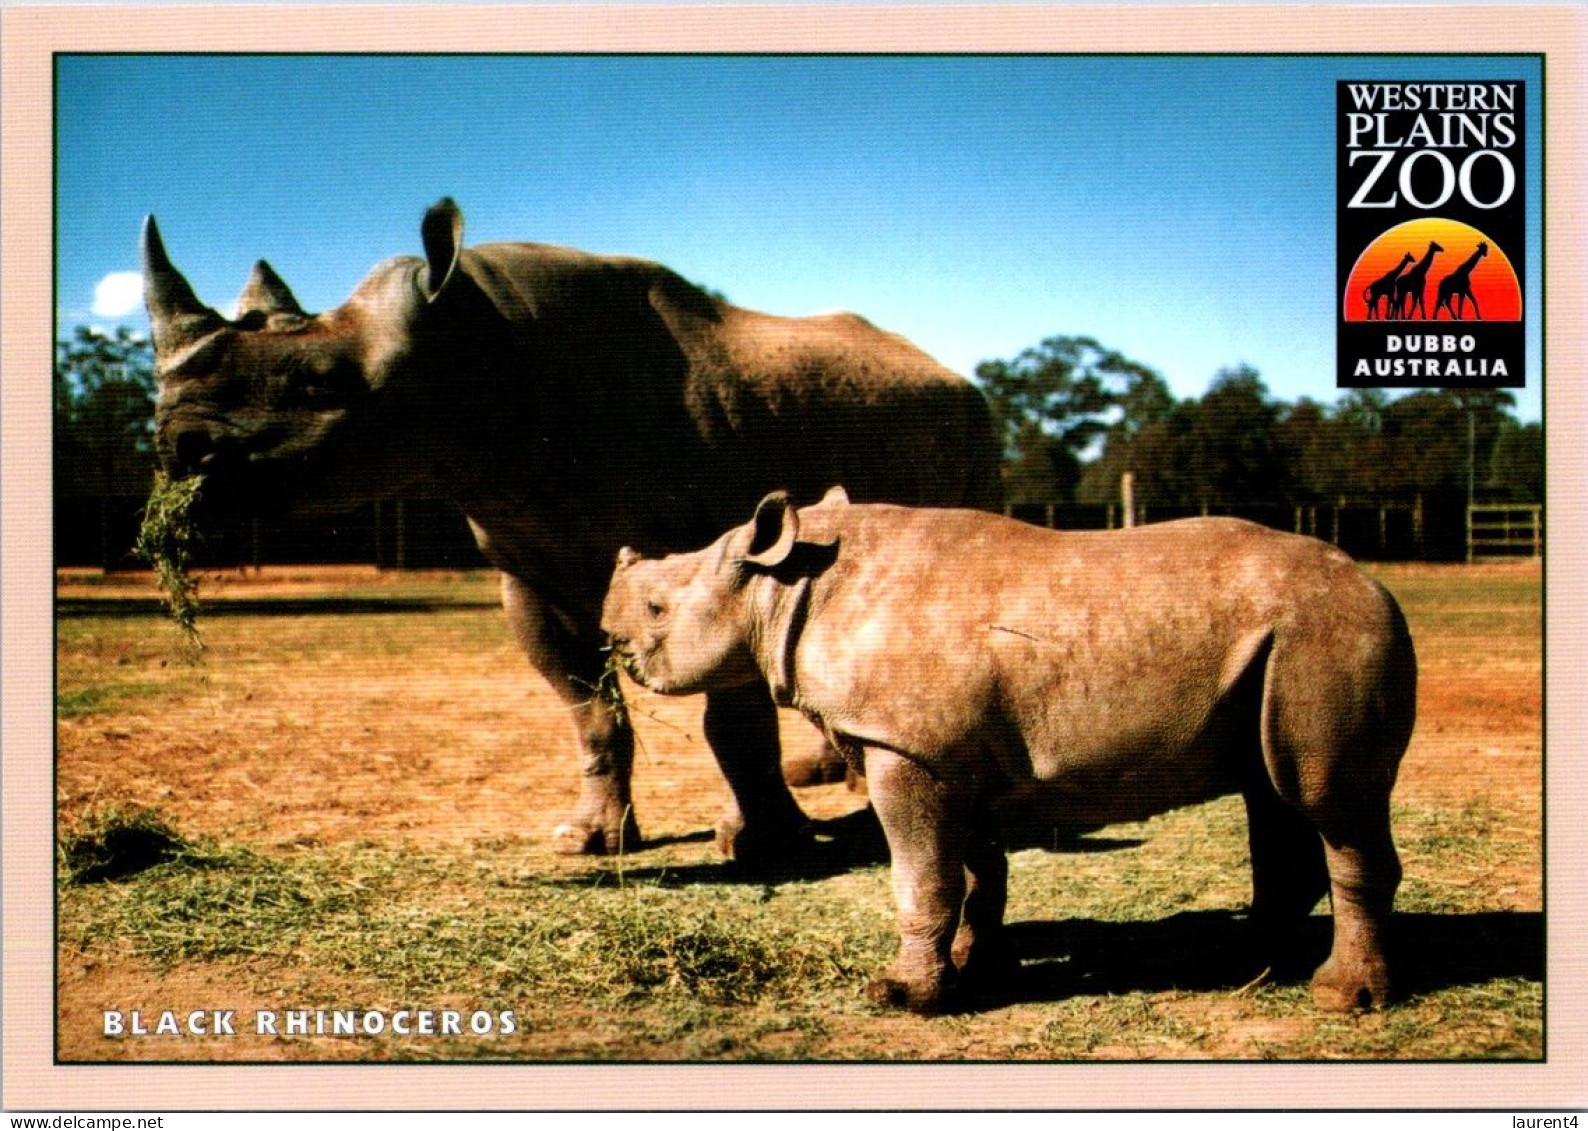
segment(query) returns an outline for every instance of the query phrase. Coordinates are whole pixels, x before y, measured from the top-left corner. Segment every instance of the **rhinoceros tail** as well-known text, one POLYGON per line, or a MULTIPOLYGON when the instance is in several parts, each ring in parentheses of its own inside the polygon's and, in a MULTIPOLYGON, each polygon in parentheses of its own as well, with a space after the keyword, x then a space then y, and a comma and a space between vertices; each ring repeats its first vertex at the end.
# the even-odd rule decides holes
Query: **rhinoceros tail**
POLYGON ((1286 802, 1318 820, 1325 814, 1345 814, 1364 806, 1387 809, 1388 799, 1415 724, 1417 668, 1413 643, 1403 614, 1393 597, 1373 579, 1359 574, 1352 592, 1341 592, 1314 615, 1304 615, 1276 633, 1264 673, 1260 729, 1264 761, 1277 792, 1286 802))

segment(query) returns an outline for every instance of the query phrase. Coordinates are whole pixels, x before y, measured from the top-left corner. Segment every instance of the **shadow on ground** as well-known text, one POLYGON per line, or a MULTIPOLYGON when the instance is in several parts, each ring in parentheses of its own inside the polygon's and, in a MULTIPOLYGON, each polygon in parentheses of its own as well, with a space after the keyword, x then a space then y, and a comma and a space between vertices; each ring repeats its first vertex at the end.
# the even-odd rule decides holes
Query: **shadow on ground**
MULTIPOLYGON (((1252 940, 1244 912, 1199 910, 1148 922, 1109 922, 1093 920, 1033 921, 1009 924, 1010 942, 1023 963, 1016 985, 1011 986, 1006 1000, 1055 1001, 1078 995, 1135 992, 1236 990, 1254 980, 1267 965, 1252 940)), ((1503 978, 1543 981, 1545 961, 1543 919, 1539 912, 1485 912, 1466 914, 1397 914, 1391 944, 1391 960, 1401 996, 1411 996, 1503 978)), ((1333 919, 1318 914, 1307 921, 1289 959, 1271 975, 1280 982, 1305 981, 1328 954, 1333 919)))
MULTIPOLYGON (((681 844, 710 843, 715 835, 709 830, 645 840, 639 854, 620 863, 608 857, 585 874, 549 882, 572 885, 588 884, 620 870, 626 881, 653 882, 666 886, 700 883, 761 884, 823 879, 860 869, 888 863, 887 845, 873 808, 866 806, 841 817, 811 821, 812 841, 804 848, 768 863, 747 864, 727 859, 683 865, 653 865, 644 862, 644 851, 681 844)), ((1140 846, 1140 839, 1089 835, 1076 831, 1050 829, 1020 837, 1008 846, 1010 850, 1033 847, 1062 853, 1093 853, 1114 851, 1140 846)))

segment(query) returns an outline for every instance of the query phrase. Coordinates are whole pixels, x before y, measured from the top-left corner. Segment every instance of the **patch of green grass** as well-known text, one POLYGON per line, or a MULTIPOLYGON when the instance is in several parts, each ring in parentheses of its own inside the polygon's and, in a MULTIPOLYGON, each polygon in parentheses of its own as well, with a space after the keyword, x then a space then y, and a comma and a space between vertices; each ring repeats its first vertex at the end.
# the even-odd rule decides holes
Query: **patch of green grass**
POLYGON ((120 682, 87 685, 59 691, 56 697, 56 712, 59 719, 75 719, 100 714, 114 713, 129 699, 161 696, 169 690, 164 685, 145 682, 120 682))
MULTIPOLYGON (((536 1058, 741 1060, 957 1058, 962 1047, 975 1057, 1055 1060, 1230 1057, 1244 1060, 1536 1058, 1542 1043, 1541 985, 1513 977, 1433 988, 1379 1014, 1343 1018, 1314 1011, 1305 981, 1191 990, 1160 985, 1102 993, 1085 990, 1090 968, 1055 978, 1055 965, 1120 964, 1107 955, 1050 950, 1029 986, 1061 986, 1073 975, 1077 988, 976 1013, 936 1019, 897 1018, 866 1003, 860 989, 892 957, 896 941, 885 867, 767 887, 730 882, 616 879, 609 862, 574 880, 525 875, 524 848, 510 844, 425 853, 371 845, 263 851, 207 842, 191 843, 173 834, 175 846, 164 859, 107 883, 61 883, 61 941, 86 956, 137 956, 164 970, 198 962, 242 962, 263 991, 287 990, 293 1001, 362 1004, 452 1001, 474 1008, 515 1010, 536 1058), (900 1040, 900 1025, 920 1038, 900 1040)), ((1114 853, 1018 853, 1011 886, 1037 888, 1071 868, 1134 854, 1145 872, 1164 869, 1164 880, 1075 893, 1078 905, 1037 890, 1044 907, 1010 915, 1014 921, 1047 920, 1060 940, 1075 922, 1081 935, 1118 933, 1100 913, 1127 910, 1131 896, 1164 889, 1185 827, 1114 853)), ((501 1042, 433 1045, 384 1038, 359 1046, 360 1058, 522 1057, 521 1047, 501 1042)), ((1127 947, 1133 919, 1151 934, 1173 937, 1148 911, 1121 919, 1127 947)))
POLYGON ((1460 666, 1478 666, 1500 662, 1536 663, 1542 634, 1542 572, 1528 569, 1475 571, 1463 566, 1407 566, 1379 565, 1371 570, 1392 592, 1405 613, 1421 662, 1453 662, 1460 666))
MULTIPOLYGON (((773 908, 753 890, 705 885, 677 890, 642 884, 588 886, 520 881, 503 869, 373 848, 293 851, 275 855, 211 846, 199 853, 180 854, 98 890, 63 887, 62 938, 81 949, 121 945, 161 967, 247 955, 291 967, 358 978, 380 999, 405 999, 438 991, 467 998, 601 1001, 618 1008, 659 1000, 720 1006, 805 999, 815 988, 850 990, 878 956, 854 952, 814 928, 786 931, 781 920, 790 908, 773 908)), ((875 930, 871 944, 886 946, 884 932, 875 930)))

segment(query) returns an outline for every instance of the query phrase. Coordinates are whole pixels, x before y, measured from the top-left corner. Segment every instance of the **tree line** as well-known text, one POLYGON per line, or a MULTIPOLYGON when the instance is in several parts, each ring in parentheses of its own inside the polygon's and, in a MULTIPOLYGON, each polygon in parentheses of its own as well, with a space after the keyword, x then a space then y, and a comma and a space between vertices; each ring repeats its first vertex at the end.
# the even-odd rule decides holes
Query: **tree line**
POLYGON ((1519 422, 1511 412, 1516 398, 1505 390, 1418 390, 1392 399, 1377 389, 1351 391, 1329 406, 1304 397, 1292 403, 1273 398, 1257 370, 1244 364, 1218 371, 1201 398, 1176 399, 1159 373, 1088 337, 1049 337, 1012 359, 978 364, 975 376, 989 398, 1004 444, 1004 476, 1009 502, 1117 503, 1122 473, 1132 473, 1137 504, 1175 508, 1206 506, 1411 503, 1430 496, 1468 494, 1483 502, 1542 503, 1544 489, 1544 439, 1541 424, 1519 422))
MULTIPOLYGON (((1545 483, 1542 426, 1515 420, 1511 393, 1493 390, 1417 391, 1392 399, 1380 390, 1351 391, 1329 406, 1304 398, 1291 403, 1273 398, 1256 370, 1243 364, 1217 372, 1202 397, 1177 400, 1159 373, 1087 337, 1048 338, 1010 360, 990 360, 977 365, 975 378, 987 395, 1004 443, 1006 493, 1011 502, 1103 504, 1118 501, 1121 473, 1132 472, 1137 503, 1153 506, 1391 503, 1472 490, 1480 501, 1542 503, 1545 483)), ((57 345, 54 381, 54 471, 58 494, 141 497, 147 490, 154 465, 152 426, 155 391, 152 351, 147 339, 123 327, 111 334, 81 326, 57 345)))
POLYGON ((153 349, 147 339, 122 326, 111 335, 87 326, 78 326, 69 339, 56 342, 53 405, 53 466, 56 494, 110 497, 144 496, 149 492, 154 467, 153 426, 155 394, 153 349))

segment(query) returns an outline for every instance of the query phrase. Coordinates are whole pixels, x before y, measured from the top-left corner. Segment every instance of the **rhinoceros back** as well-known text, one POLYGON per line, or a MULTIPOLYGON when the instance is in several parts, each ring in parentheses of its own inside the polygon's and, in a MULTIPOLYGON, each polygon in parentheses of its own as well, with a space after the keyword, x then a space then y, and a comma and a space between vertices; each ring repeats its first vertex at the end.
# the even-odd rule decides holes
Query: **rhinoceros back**
MULTIPOLYGON (((843 312, 789 319, 719 303, 714 317, 701 318, 669 287, 658 287, 651 299, 692 360, 686 400, 692 422, 705 447, 748 474, 748 481, 780 484, 799 497, 815 499, 831 486, 843 485, 853 500, 998 510, 1002 501, 997 443, 986 401, 977 389, 902 337, 880 329, 857 315, 843 312)), ((742 499, 721 515, 730 521, 744 510, 742 499)))
POLYGON ((684 477, 719 528, 773 487, 811 498, 842 483, 853 499, 997 509, 1001 503, 997 445, 987 405, 979 390, 904 339, 845 312, 792 319, 746 310, 710 295, 657 263, 534 244, 493 244, 471 249, 464 266, 510 323, 527 328, 542 361, 540 379, 575 432, 608 432, 625 446, 640 445, 658 478, 684 477), (665 451, 670 468, 656 466, 665 451))

